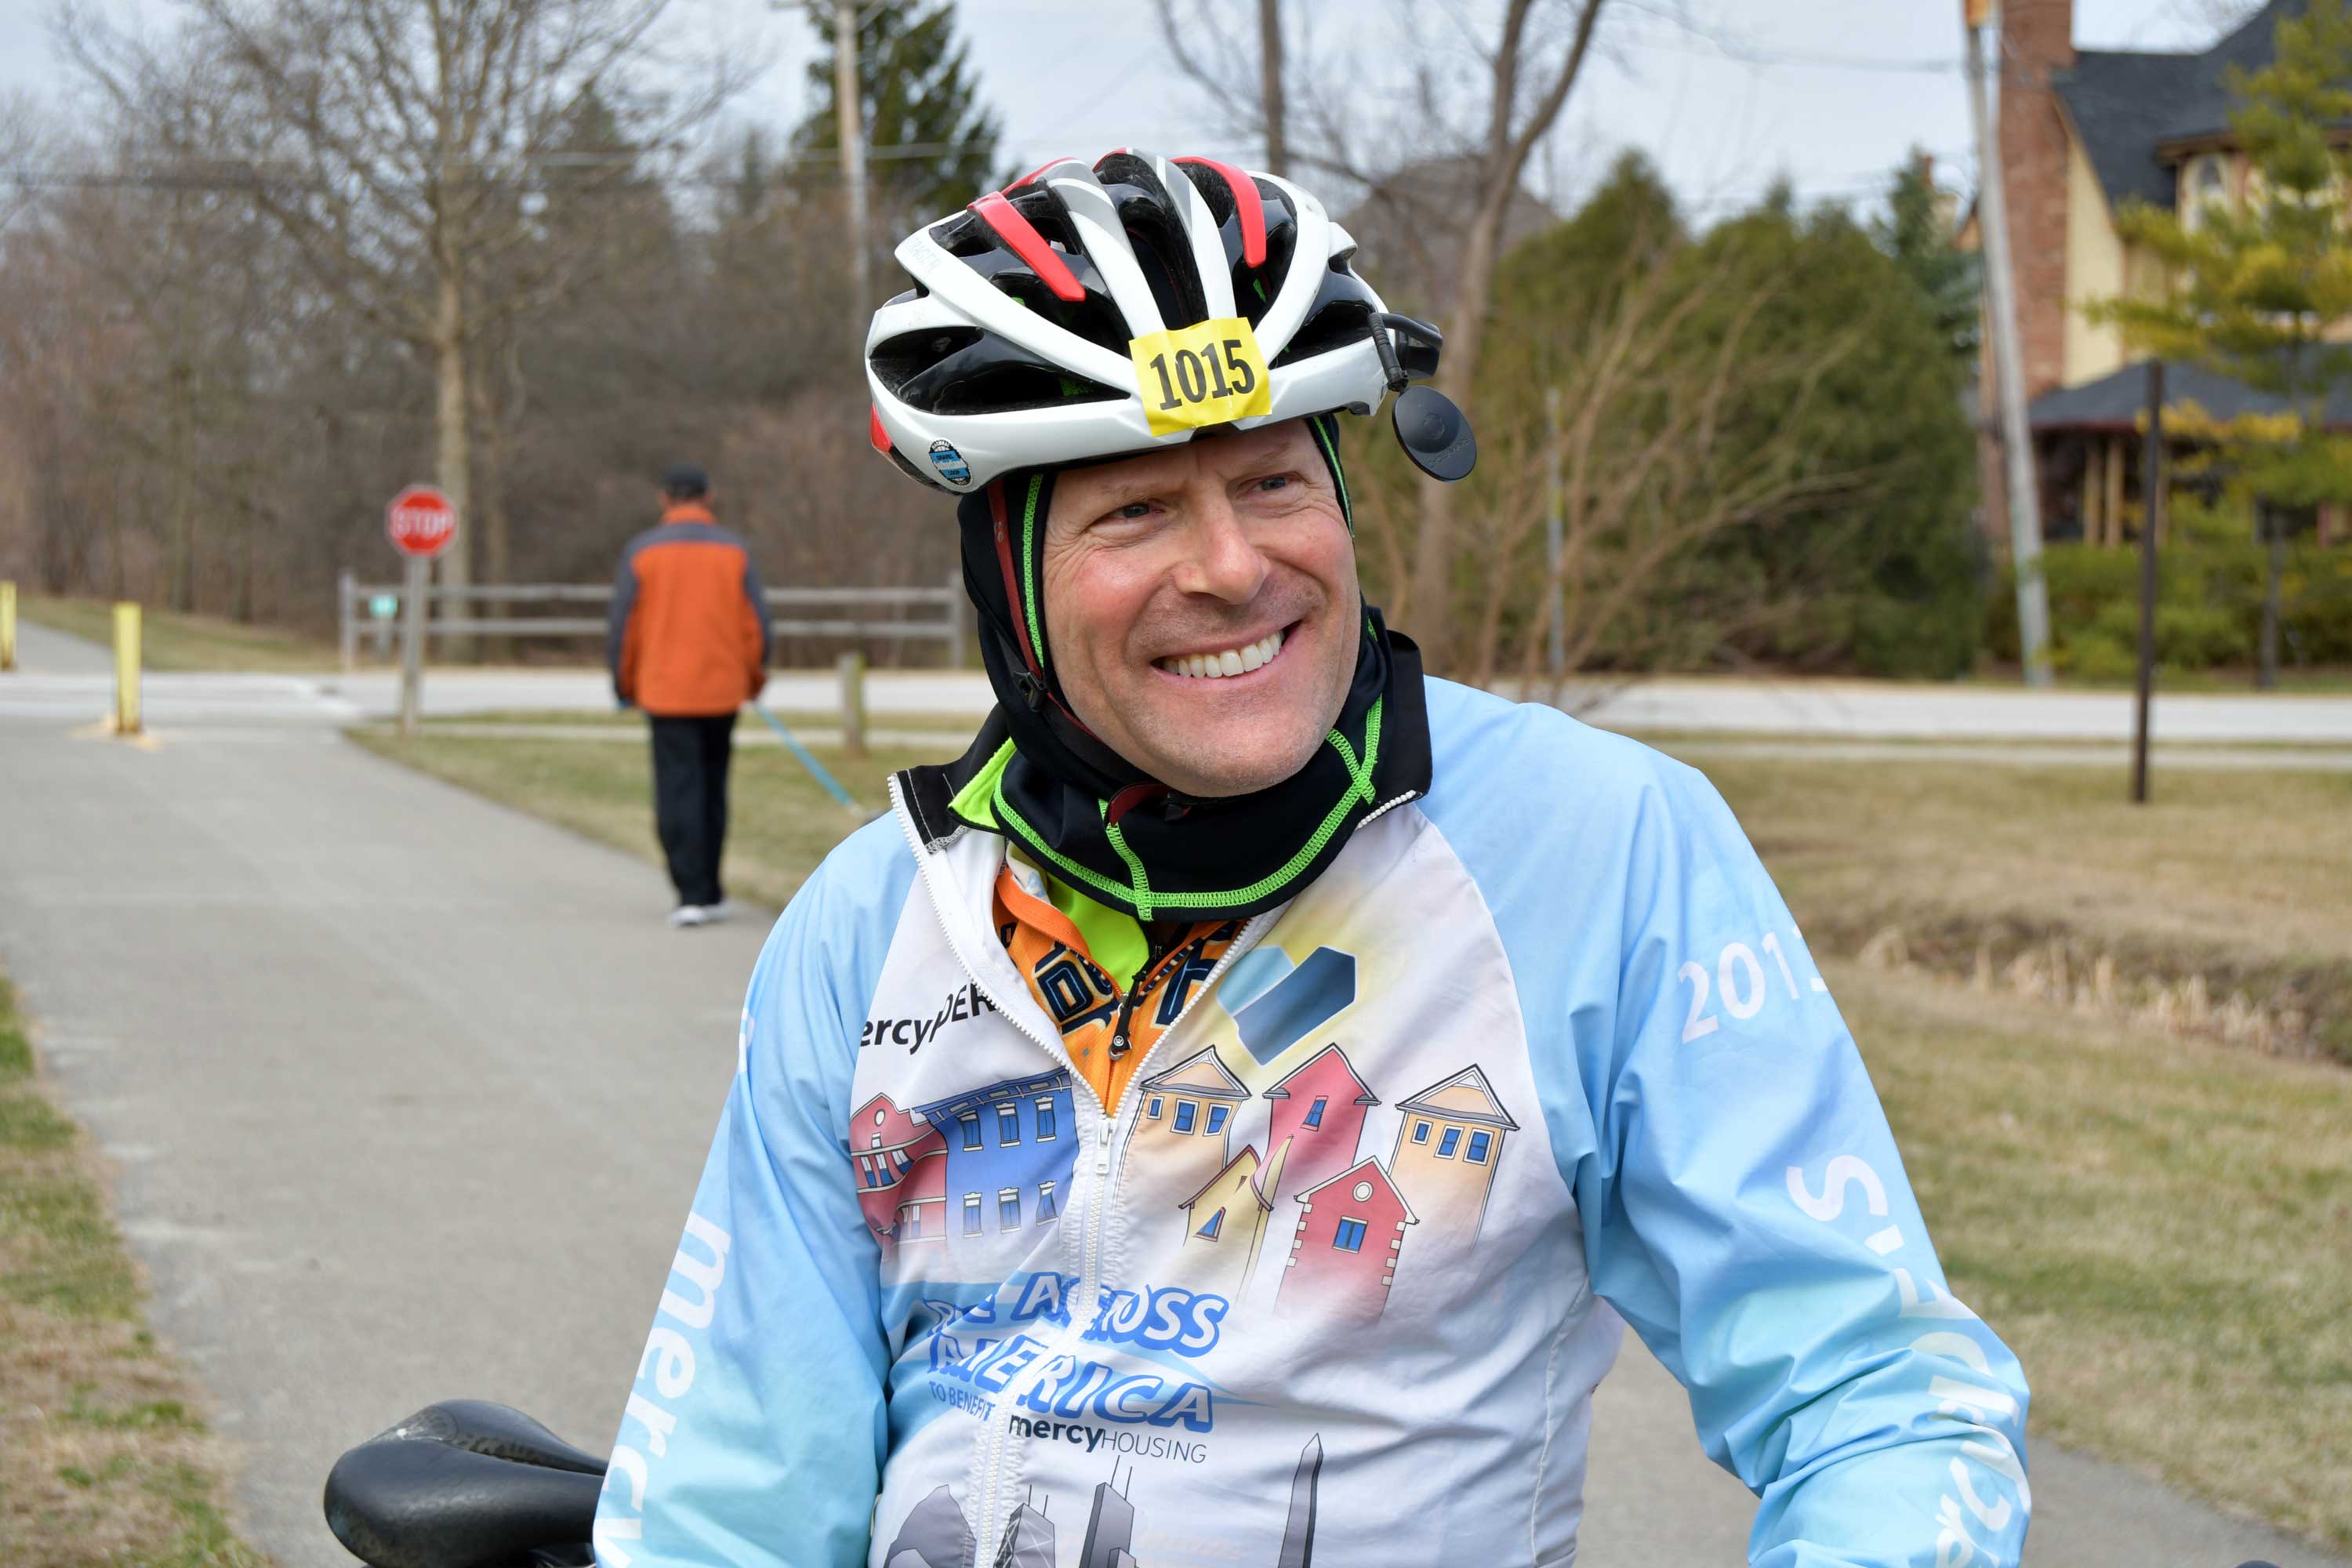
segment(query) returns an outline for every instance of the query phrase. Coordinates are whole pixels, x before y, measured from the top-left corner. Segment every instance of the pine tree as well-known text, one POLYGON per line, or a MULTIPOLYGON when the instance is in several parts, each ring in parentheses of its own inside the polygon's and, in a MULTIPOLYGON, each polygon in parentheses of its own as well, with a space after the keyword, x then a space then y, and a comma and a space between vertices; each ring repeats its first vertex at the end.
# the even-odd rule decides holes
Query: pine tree
MULTIPOLYGON (((859 57, 868 150, 868 170, 878 209, 898 208, 918 220, 958 210, 987 187, 994 173, 1000 119, 981 101, 979 85, 969 65, 969 46, 955 37, 953 0, 885 0, 861 7, 859 57), (904 157, 890 155, 892 148, 943 149, 904 157)), ((793 135, 794 149, 803 153, 832 152, 839 147, 832 8, 812 5, 808 15, 821 42, 819 56, 806 68, 814 108, 793 135)))
POLYGON ((1911 276, 1929 303, 1940 332, 1957 360, 1972 364, 1979 352, 1981 267, 1979 257, 1958 248, 1926 154, 1915 149, 1910 160, 1895 174, 1886 214, 1873 224, 1872 237, 1880 248, 1911 276))
POLYGON ((2325 432, 2321 416, 2331 392, 2352 387, 2352 345, 2330 338, 2331 330, 2352 317, 2352 152, 2338 138, 2352 115, 2352 13, 2343 0, 2311 0, 2304 16, 2283 15, 2276 27, 2274 60, 2258 72, 2231 71, 2231 126, 2249 164, 2244 200, 2168 211, 2133 204, 2117 216, 2120 231, 2161 261, 2170 285, 2156 297, 2126 296, 2100 302, 2094 316, 2121 323, 2130 342, 2164 358, 2195 361, 2256 390, 2284 397, 2289 419, 2252 417, 2216 427, 2231 463, 2259 499, 2270 545, 2262 639, 2261 685, 2274 685, 2279 594, 2284 551, 2277 510, 2352 500, 2352 443, 2325 432))

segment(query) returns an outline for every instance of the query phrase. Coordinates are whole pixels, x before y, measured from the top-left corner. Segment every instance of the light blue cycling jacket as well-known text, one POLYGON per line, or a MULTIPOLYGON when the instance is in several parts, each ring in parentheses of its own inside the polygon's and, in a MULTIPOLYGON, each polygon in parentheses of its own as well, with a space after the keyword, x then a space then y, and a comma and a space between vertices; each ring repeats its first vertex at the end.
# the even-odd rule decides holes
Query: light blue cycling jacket
POLYGON ((736 1075, 621 1425, 594 1537, 604 1568, 736 1565, 1058 1568, 1569 1563, 1574 1561, 1593 1392, 1629 1323, 1685 1385, 1704 1449, 1759 1497, 1749 1556, 1760 1565, 2015 1564, 2027 1525, 2021 1368, 1985 1324, 1950 1295, 1861 1058, 1782 900, 1723 801, 1697 772, 1560 714, 1429 680, 1433 789, 1367 819, 1329 869, 1285 907, 1250 921, 1220 963, 1170 988, 1172 1022, 1114 1107, 1079 1079, 991 924, 1002 838, 898 810, 843 843, 791 903, 751 983, 736 1075))

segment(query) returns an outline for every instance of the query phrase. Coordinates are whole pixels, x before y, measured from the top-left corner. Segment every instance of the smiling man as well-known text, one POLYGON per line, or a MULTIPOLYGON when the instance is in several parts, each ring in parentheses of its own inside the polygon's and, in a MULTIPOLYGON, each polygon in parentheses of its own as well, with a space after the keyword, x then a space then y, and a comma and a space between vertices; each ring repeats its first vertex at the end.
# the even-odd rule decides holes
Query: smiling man
POLYGON ((793 901, 753 975, 732 1088, 622 1422, 594 1542, 605 1568, 694 1563, 1032 1568, 1572 1562, 1594 1388, 1630 1322, 1687 1388, 1701 1443, 1760 1498, 1750 1557, 1773 1566, 2015 1563, 2025 1529, 2024 1383, 2014 1357, 1947 1287, 1862 1061, 1784 906, 1725 805, 1696 773, 1633 742, 1423 675, 1413 646, 1361 600, 1337 419, 1388 399, 1409 456, 1441 479, 1466 473, 1475 448, 1452 405, 1407 383, 1435 372, 1436 334, 1387 310, 1352 268, 1353 243, 1298 186, 1218 163, 1119 151, 1091 165, 1066 159, 909 237, 898 253, 917 286, 877 311, 866 345, 875 447, 916 479, 958 496, 963 563, 998 707, 962 759, 892 780, 893 816, 845 841, 793 901))

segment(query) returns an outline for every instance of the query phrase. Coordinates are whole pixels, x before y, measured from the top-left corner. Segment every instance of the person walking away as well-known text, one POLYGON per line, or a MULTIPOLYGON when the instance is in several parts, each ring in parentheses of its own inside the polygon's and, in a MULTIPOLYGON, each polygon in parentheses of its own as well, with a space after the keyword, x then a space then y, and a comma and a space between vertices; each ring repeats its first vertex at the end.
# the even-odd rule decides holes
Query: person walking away
POLYGON ((698 466, 681 464, 669 468, 661 479, 661 521, 631 540, 621 557, 609 611, 607 658, 617 701, 644 710, 650 726, 656 826, 678 902, 668 917, 673 927, 695 927, 723 918, 725 904, 719 872, 728 816, 727 792, 734 721, 740 704, 756 700, 764 683, 770 641, 763 591, 747 543, 713 517, 708 476, 698 466))

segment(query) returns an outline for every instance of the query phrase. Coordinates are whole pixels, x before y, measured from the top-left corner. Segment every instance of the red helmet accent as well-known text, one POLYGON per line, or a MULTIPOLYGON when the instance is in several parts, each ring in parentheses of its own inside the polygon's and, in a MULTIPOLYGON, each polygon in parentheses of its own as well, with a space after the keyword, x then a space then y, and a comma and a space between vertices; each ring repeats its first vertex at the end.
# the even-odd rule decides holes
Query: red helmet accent
POLYGON ((1058 298, 1072 302, 1083 301, 1087 294, 1060 256, 1002 194, 990 193, 971 205, 971 210, 1024 260, 1058 298))
POLYGON ((1266 233, 1261 195, 1254 181, 1237 168, 1219 161, 1198 157, 1181 157, 1173 160, 1174 163, 1197 165, 1213 170, 1224 180, 1234 199, 1242 233, 1244 261, 1252 268, 1263 265, 1266 258, 1266 233))
POLYGON ((875 450, 878 453, 887 455, 891 449, 892 442, 880 418, 877 405, 869 404, 869 441, 875 450))
POLYGON ((1059 163, 1073 161, 1068 154, 1053 158, 1004 187, 1003 194, 1007 195, 1034 182, 1043 173, 1059 163))

